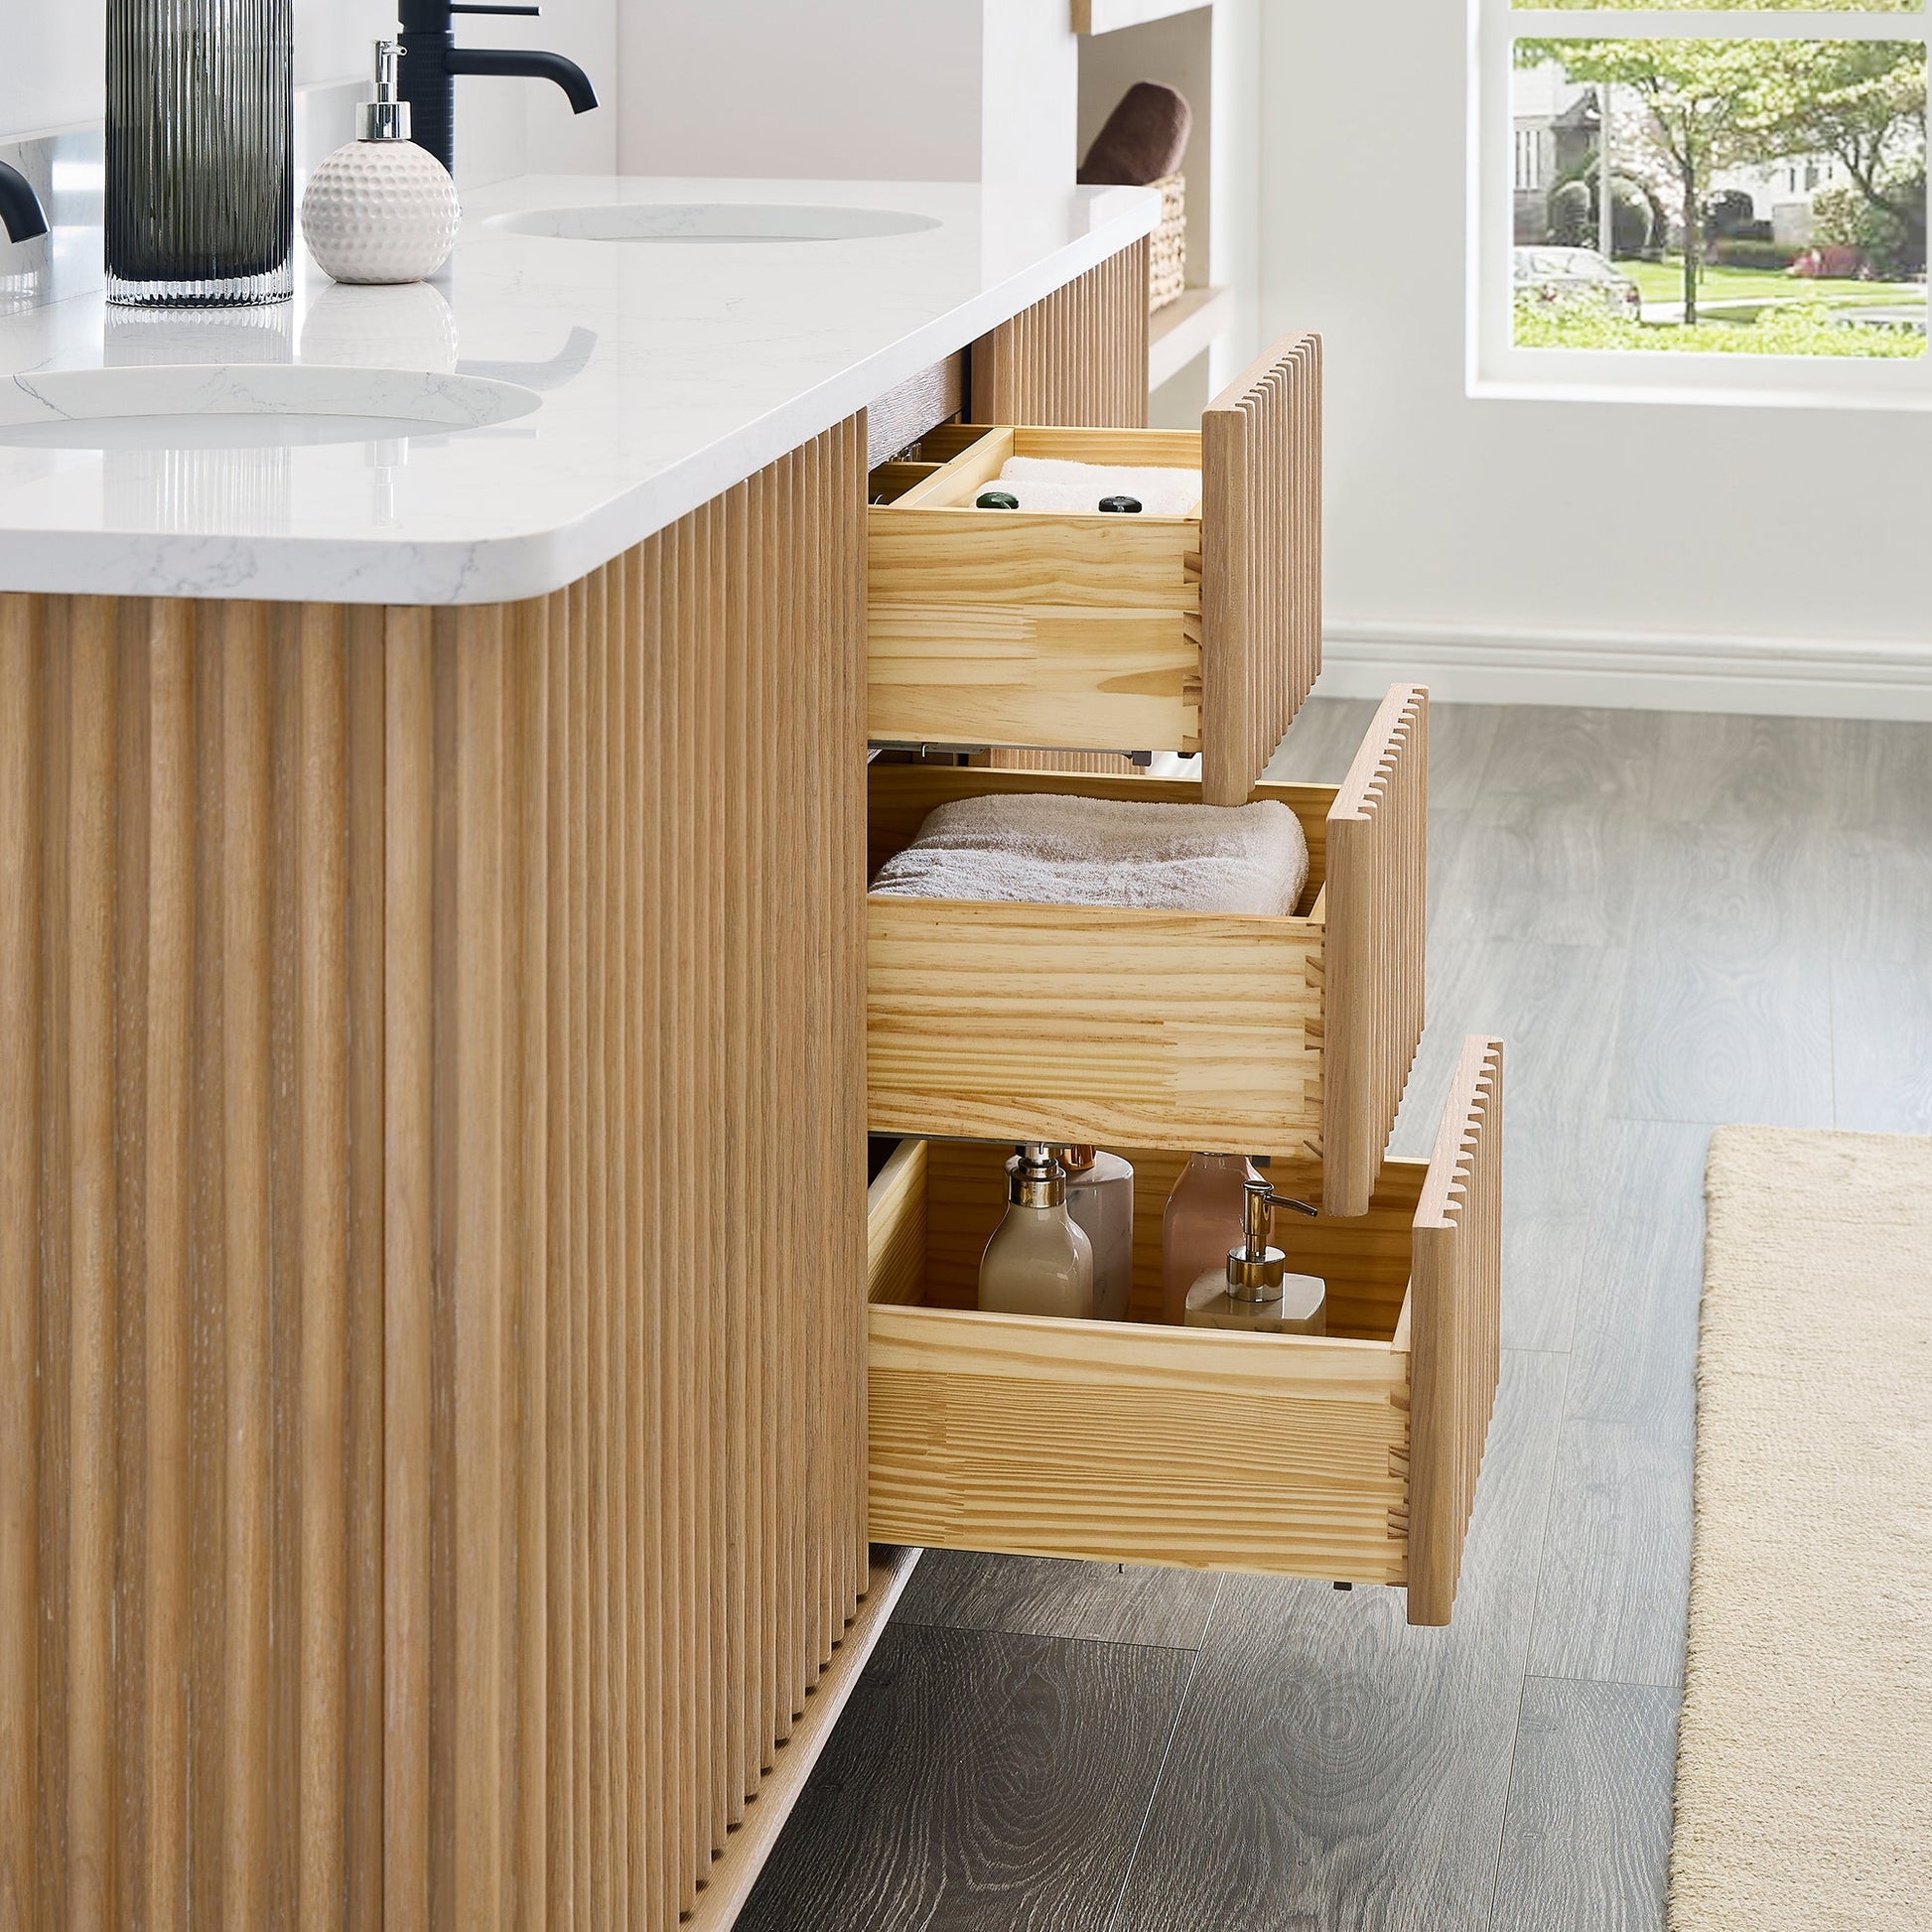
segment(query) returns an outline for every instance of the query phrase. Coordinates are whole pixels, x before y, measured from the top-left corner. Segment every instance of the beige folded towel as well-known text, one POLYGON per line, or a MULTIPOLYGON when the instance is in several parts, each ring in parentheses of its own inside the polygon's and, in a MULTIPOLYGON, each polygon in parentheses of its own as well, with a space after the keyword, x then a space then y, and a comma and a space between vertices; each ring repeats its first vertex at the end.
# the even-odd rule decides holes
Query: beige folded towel
POLYGON ((1023 509, 1095 508, 1101 496, 1124 493, 1141 499, 1146 515, 1189 515, 1201 501, 1201 473, 1177 468, 1138 468, 1122 465, 1094 465, 1060 460, 1017 457, 1008 459, 994 487, 1005 487, 1020 498, 1023 509), (1044 500, 1044 492, 1071 491, 1068 500, 1044 500), (1032 501, 1028 492, 1038 490, 1043 500, 1032 501))
POLYGON ((884 864, 871 890, 885 896, 1283 915, 1293 913, 1307 882, 1310 856, 1300 822, 1284 804, 1270 800, 1233 808, 1146 803, 1030 793, 979 796, 943 804, 929 814, 914 842, 884 864))

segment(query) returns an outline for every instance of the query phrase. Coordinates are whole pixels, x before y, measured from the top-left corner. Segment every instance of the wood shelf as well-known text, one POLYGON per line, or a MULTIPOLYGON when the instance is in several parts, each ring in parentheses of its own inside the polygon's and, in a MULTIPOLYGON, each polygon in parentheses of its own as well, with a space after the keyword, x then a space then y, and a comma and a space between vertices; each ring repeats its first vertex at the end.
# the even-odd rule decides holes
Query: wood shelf
POLYGON ((1097 35, 1183 13, 1201 10, 1212 4, 1212 0, 1072 0, 1073 29, 1078 34, 1097 35))
POLYGON ((1174 301, 1152 315, 1149 324, 1149 390, 1157 389, 1195 357, 1232 324, 1234 302, 1233 289, 1224 287, 1189 287, 1174 301))

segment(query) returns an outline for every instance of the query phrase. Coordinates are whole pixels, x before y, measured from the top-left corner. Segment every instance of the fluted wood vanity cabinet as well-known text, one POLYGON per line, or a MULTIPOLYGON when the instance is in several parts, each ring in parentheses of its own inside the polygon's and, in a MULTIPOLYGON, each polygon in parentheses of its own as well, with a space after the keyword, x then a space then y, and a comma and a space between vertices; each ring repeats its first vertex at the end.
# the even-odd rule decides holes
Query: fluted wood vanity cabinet
POLYGON ((0 616, 0 1926, 15 1927, 675 1925, 785 1747, 869 1588, 864 1486, 863 1169, 863 423, 852 420, 568 590, 520 606, 428 610, 4 597, 0 616))
MULTIPOLYGON (((888 1611, 906 1560, 867 1546, 865 1089, 865 418, 856 416, 556 594, 513 605, 418 608, 0 594, 0 1930, 646 1927, 729 1924, 888 1611)), ((1135 245, 991 334, 971 351, 976 393, 1029 420, 1145 420, 1145 243, 1135 245)))
MULTIPOLYGON (((925 1192, 867 1205, 867 423, 852 417, 559 591, 519 603, 433 608, 0 594, 0 1932, 486 1931, 728 1926, 891 1609, 910 1558, 867 1537, 1316 1569, 1332 1553, 1300 1531, 1156 1547, 1181 1489, 1143 1485, 1148 1521, 1075 1529, 1089 1498, 1054 1476, 1031 1532, 1000 1513, 1014 1471, 971 1459, 979 1357, 960 1343, 957 1254, 928 1242, 925 1192)), ((1421 1613, 1446 1615, 1494 1375, 1490 1252, 1494 1137, 1472 1071, 1461 1136, 1427 1171, 1378 1167, 1411 1044, 1411 951, 1357 1031, 1287 998, 1293 1128, 1322 1137, 1368 1215, 1352 1418, 1339 1437, 1366 1486, 1299 1459, 1305 1499, 1346 1515, 1340 1575, 1408 1581, 1421 1613), (1367 1109, 1344 1134, 1316 1090, 1353 1092, 1367 1109), (1394 1043, 1336 1083, 1335 1057, 1394 1043)), ((971 403, 993 423, 1136 428, 1146 421, 1146 242, 1113 256, 971 345, 971 403)), ((1211 1352, 1265 1427, 1298 1429, 1297 1353, 1120 1331, 1093 1353, 1011 1333, 997 1371, 1030 1417, 1114 1415, 1121 1392, 1176 1415, 1200 1398, 1187 1362, 1211 1352)), ((1333 880, 1355 838, 1364 906, 1421 903, 1382 825, 1420 813, 1401 754, 1420 705, 1391 718, 1357 796, 1298 801, 1333 880)), ((1321 945, 1373 945, 1330 893, 1321 945)))

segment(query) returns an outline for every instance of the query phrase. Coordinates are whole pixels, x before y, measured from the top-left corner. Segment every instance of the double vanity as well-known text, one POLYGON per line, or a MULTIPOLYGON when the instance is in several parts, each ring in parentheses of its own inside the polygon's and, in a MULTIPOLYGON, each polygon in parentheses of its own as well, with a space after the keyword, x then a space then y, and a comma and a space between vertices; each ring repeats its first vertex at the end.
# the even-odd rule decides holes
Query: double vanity
POLYGON ((1183 435, 1146 430, 1148 190, 524 179, 476 196, 447 276, 401 289, 304 284, 284 311, 117 313, 86 293, 0 319, 0 1925, 508 1927, 729 1925, 922 1545, 1253 1570, 1406 1587, 1412 1622, 1447 1622, 1496 1379, 1500 1043, 1467 1044, 1429 1163, 1383 1158, 1422 1027, 1427 694, 1393 690, 1340 787, 1266 783, 1260 772, 1319 668, 1319 344, 1296 337, 1266 353, 1183 435), (981 1315, 972 1306, 1004 1146, 1020 1138, 1118 1147, 1142 1173, 1134 1310, 1158 1312, 1161 1200, 1189 1150, 1238 1146, 1324 1211, 1281 1240, 1329 1290, 1325 1337, 981 1315), (1227 804, 1275 796, 1300 819, 1311 859, 1305 901, 1284 918, 876 898, 866 880, 946 799, 1020 790, 1227 804), (1192 517, 985 516, 971 494, 1014 451, 1201 469, 1192 517), (1116 755, 1143 746, 1202 754, 1198 779, 1144 776, 1116 755), (867 1130, 897 1141, 867 1189, 867 1130))

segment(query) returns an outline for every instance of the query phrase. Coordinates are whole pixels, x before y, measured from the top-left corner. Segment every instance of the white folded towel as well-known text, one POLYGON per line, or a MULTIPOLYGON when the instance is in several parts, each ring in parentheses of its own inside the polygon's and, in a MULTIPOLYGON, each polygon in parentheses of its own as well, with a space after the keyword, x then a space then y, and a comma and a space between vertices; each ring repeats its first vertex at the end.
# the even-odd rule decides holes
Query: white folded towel
POLYGON ((985 487, 1003 487, 1019 497, 1023 509, 1095 511, 1100 497, 1121 493, 1139 498, 1147 515, 1185 515, 1194 511, 1201 501, 1201 479, 1199 471, 1174 468, 1139 468, 1018 457, 1007 460, 998 482, 985 487))
POLYGON ((1310 853, 1298 818, 1283 804, 1270 800, 1232 808, 1148 803, 1030 793, 977 796, 943 804, 929 814, 914 842, 884 864, 871 890, 885 896, 1286 915, 1294 911, 1308 879, 1310 853))

